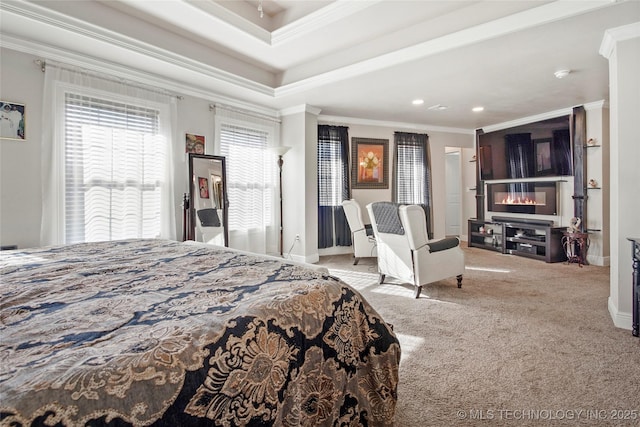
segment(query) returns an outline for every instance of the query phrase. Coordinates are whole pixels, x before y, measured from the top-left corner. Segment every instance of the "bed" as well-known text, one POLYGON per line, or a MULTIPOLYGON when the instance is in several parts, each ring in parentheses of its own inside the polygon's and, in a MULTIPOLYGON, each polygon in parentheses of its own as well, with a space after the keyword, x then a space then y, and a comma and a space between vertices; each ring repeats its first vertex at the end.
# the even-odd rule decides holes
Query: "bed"
POLYGON ((209 245, 154 239, 144 239, 80 244, 0 252, 1 295, 0 316, 0 425, 23 426, 131 426, 268 425, 285 426, 358 425, 381 426, 394 425, 400 346, 391 328, 357 292, 324 270, 209 245))

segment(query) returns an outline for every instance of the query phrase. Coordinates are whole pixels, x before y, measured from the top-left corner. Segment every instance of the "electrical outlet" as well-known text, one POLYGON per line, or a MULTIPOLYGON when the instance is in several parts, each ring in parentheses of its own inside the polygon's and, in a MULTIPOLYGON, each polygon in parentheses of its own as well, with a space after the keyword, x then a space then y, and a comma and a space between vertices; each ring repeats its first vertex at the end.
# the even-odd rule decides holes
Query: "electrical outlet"
POLYGON ((296 234, 295 239, 296 241, 300 241, 300 235, 298 234, 296 234))

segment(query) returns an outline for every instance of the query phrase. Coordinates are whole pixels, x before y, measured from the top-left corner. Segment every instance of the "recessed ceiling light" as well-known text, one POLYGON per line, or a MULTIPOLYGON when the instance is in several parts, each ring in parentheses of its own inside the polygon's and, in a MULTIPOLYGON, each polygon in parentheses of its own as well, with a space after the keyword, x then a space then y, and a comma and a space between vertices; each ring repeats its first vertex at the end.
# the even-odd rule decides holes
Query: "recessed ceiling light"
POLYGON ((480 106, 475 106, 477 107, 473 107, 472 110, 474 112, 480 112, 484 110, 484 107, 480 106))
POLYGON ((420 105, 424 104, 424 100, 422 99, 416 99, 412 101, 412 104, 415 105, 420 105))
POLYGON ((561 79, 565 77, 571 73, 571 70, 565 69, 561 70, 559 70, 555 72, 554 73, 555 77, 559 79, 561 79))
POLYGON ((439 110, 437 111, 447 110, 448 108, 449 107, 439 104, 434 105, 427 108, 430 110, 439 110))

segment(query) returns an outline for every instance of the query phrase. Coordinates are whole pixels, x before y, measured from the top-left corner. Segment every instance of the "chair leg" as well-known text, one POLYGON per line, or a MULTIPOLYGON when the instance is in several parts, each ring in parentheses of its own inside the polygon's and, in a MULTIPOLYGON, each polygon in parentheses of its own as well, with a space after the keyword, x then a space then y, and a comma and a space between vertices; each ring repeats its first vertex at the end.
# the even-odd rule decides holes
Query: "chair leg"
POLYGON ((357 265, 359 261, 360 258, 354 256, 354 260, 353 265, 357 265))
POLYGON ((420 296, 422 288, 421 286, 415 286, 415 289, 414 296, 416 299, 420 296))
POLYGON ((385 275, 383 274, 379 274, 379 282, 377 283, 382 284, 385 278, 385 275))
POLYGON ((459 275, 455 278, 457 278, 457 284, 458 288, 461 288, 462 284, 462 280, 463 276, 461 275, 459 275))

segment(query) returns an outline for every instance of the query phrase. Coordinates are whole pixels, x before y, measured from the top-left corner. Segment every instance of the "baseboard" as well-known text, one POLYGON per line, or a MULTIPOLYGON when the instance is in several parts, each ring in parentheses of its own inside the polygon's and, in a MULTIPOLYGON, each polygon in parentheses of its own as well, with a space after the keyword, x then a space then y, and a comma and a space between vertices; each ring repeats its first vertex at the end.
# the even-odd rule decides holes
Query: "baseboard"
POLYGON ((587 261, 590 265, 601 266, 609 266, 610 264, 610 257, 597 256, 593 256, 587 255, 587 261))
POLYGON ((332 246, 332 247, 320 249, 318 251, 318 255, 321 256, 331 256, 336 255, 353 254, 353 247, 351 246, 332 246))
POLYGON ((298 262, 312 264, 319 262, 319 255, 317 253, 305 256, 299 255, 290 255, 290 259, 296 262, 298 262))
POLYGON ((611 317, 615 326, 619 328, 630 330, 632 329, 632 317, 631 313, 623 312, 618 311, 609 296, 608 301, 608 309, 611 317))

